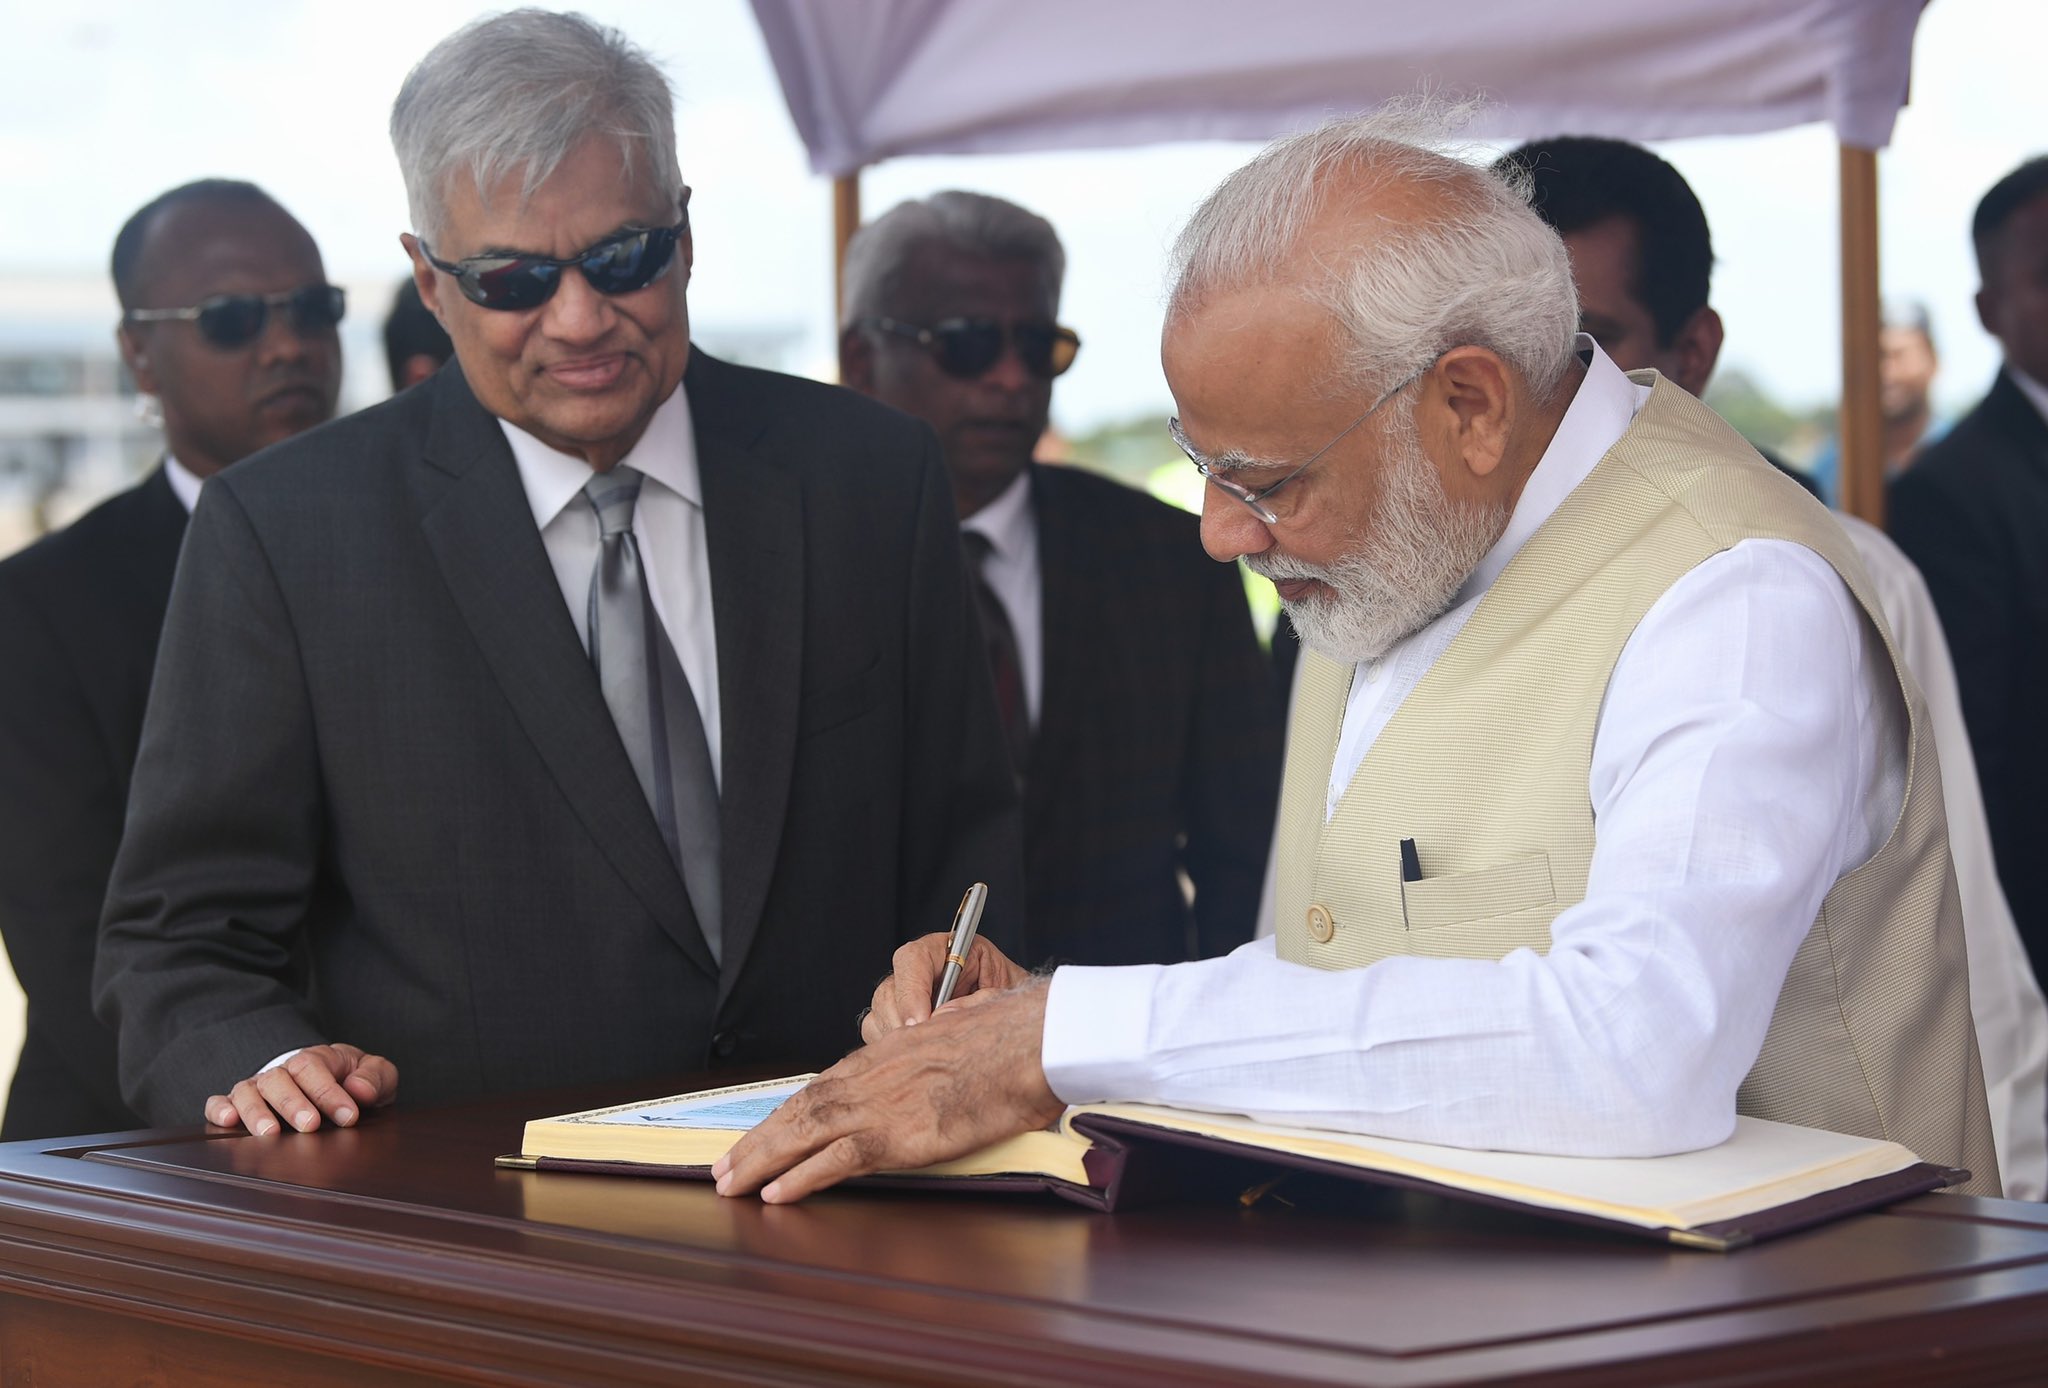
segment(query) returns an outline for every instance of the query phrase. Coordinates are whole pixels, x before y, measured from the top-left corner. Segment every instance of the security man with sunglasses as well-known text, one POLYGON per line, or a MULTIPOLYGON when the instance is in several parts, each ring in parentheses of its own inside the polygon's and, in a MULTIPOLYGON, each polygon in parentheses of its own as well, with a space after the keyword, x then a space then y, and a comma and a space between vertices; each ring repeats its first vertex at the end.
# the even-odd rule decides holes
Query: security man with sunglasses
POLYGON ((667 79, 636 45, 580 17, 525 10, 477 21, 435 46, 403 83, 391 120, 413 225, 402 238, 422 300, 451 336, 456 360, 396 399, 255 459, 212 488, 193 519, 102 933, 96 1000, 120 1032, 124 1092, 151 1121, 237 1124, 259 1134, 350 1124, 403 1086, 410 1102, 744 1066, 819 1066, 854 1042, 853 1015, 901 941, 944 925, 969 882, 990 884, 989 928, 1015 945, 1022 900, 1015 802, 936 444, 926 428, 842 390, 720 363, 691 345, 687 298, 694 254, 667 79))
POLYGON ((929 422, 938 434, 976 583, 999 707, 1025 799, 1026 958, 1100 965, 1172 962, 1221 954, 1250 938, 1279 781, 1279 717, 1235 566, 1216 566, 1201 551, 1197 518, 1093 473, 1031 461, 1047 422, 1053 380, 1074 361, 1080 339, 1055 321, 1065 254, 1049 222, 998 198, 952 190, 902 204, 858 232, 848 249, 841 375, 850 386, 929 422))
POLYGON ((206 479, 251 453, 332 417, 342 368, 336 327, 344 308, 342 291, 326 282, 319 250, 305 229, 263 191, 243 181, 207 180, 172 189, 134 213, 116 237, 111 270, 123 314, 116 339, 139 390, 161 410, 166 452, 144 482, 0 565, 0 933, 28 1000, 28 1026, 0 1131, 7 1141, 124 1129, 139 1121, 122 1099, 116 1077, 114 1036, 92 1014, 90 984, 98 919, 120 835, 155 657, 187 517, 206 479))

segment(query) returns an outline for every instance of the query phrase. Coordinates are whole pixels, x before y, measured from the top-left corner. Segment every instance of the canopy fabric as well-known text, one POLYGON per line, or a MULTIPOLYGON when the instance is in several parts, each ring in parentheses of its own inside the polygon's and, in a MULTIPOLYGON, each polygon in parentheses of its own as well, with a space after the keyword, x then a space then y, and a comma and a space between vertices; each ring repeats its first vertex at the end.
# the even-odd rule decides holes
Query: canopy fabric
POLYGON ((818 172, 836 176, 897 155, 1012 152, 1209 139, 1262 139, 1427 87, 1486 96, 1490 107, 1467 132, 1475 138, 1521 138, 1566 132, 1643 140, 1750 133, 1825 119, 1848 146, 1881 149, 1907 96, 1912 39, 1925 0, 1583 0, 1538 6, 1523 0, 1467 0, 1458 7, 1370 0, 931 0, 752 0, 793 117, 818 172))

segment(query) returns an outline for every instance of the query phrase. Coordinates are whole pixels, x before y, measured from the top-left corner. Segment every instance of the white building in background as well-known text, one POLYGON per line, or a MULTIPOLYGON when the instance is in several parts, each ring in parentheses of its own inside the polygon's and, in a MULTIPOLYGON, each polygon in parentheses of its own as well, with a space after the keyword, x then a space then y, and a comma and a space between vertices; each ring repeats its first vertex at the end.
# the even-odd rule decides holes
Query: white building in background
POLYGON ((58 527, 141 472, 160 444, 157 432, 138 417, 133 384, 120 361, 114 336, 119 310, 106 276, 14 274, 0 277, 0 423, 0 553, 10 553, 46 529, 58 527))
MULTIPOLYGON (((73 272, 42 275, 18 272, 0 274, 0 557, 67 522, 141 476, 155 461, 162 447, 160 432, 140 418, 133 381, 119 358, 115 335, 120 309, 106 273, 73 272)), ((345 281, 349 312, 341 327, 344 367, 341 407, 345 413, 372 404, 390 394, 380 331, 398 284, 396 280, 345 281)), ((803 336, 800 325, 695 325, 695 337, 709 352, 738 363, 794 371, 803 336)))

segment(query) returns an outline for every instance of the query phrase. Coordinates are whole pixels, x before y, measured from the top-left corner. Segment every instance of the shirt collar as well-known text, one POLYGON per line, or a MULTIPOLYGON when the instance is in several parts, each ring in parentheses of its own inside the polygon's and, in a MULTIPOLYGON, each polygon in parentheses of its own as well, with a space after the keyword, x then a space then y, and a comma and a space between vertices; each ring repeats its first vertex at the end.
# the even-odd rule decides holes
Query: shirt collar
MULTIPOLYGON (((650 419, 644 433, 622 461, 701 509, 702 499, 693 428, 686 390, 679 385, 650 419)), ((499 418, 498 422, 512 451, 537 528, 545 529, 581 492, 591 476, 591 468, 582 458, 558 451, 521 428, 499 418)))
POLYGON ((1586 374, 1553 437, 1525 485, 1505 530, 1462 585, 1455 602, 1464 603, 1486 592, 1528 539, 1543 525, 1621 437, 1650 393, 1649 384, 1637 382, 1623 373, 1587 334, 1578 334, 1574 349, 1586 366, 1586 374))
POLYGON ((2004 368, 2015 384, 2042 417, 2044 424, 2048 424, 2048 386, 2035 380, 2008 361, 2004 368))
POLYGON ((1029 552, 1035 540, 1035 525, 1030 500, 1030 468, 1028 464, 997 497, 960 523, 962 529, 982 534, 989 541, 993 554, 1001 559, 1014 560, 1029 552))
POLYGON ((167 451, 164 455, 163 464, 167 479, 172 490, 189 515, 195 508, 204 480, 189 470, 167 451))

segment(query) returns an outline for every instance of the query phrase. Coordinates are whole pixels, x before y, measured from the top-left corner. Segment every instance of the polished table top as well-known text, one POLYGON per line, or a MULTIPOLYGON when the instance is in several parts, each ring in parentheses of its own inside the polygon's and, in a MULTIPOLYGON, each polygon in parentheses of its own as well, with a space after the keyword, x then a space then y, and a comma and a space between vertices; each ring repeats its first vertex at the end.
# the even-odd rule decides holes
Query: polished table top
POLYGON ((516 1149, 525 1119, 660 1092, 648 1086, 374 1114, 360 1129, 262 1138, 188 1130, 0 1146, 0 1293, 349 1361, 368 1374, 539 1383, 701 1381, 1434 1384, 1470 1382, 2023 1382, 2048 1376, 2048 1208, 1940 1195, 1721 1256, 1423 1197, 1382 1192, 1331 1206, 1171 1207, 1098 1215, 1055 1199, 844 1191, 784 1209, 724 1198, 695 1182, 504 1171, 491 1158, 516 1149))

